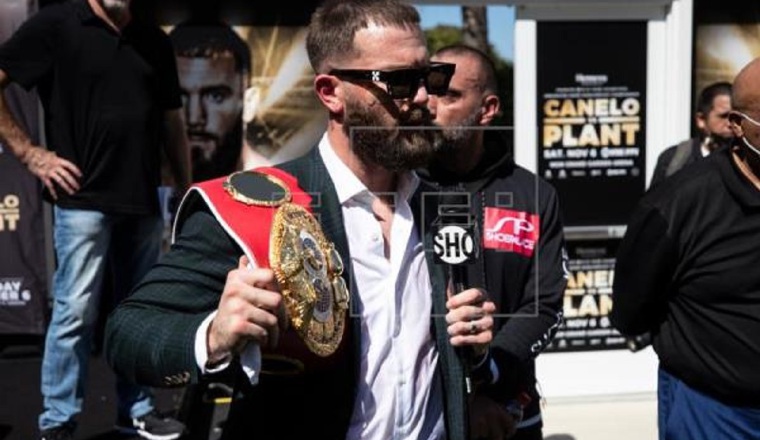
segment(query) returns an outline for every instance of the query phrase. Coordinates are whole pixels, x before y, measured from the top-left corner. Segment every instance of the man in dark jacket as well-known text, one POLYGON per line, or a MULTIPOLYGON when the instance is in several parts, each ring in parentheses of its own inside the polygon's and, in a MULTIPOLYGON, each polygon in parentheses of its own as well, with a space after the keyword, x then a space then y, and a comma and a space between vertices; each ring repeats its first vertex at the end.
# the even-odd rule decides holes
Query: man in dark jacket
POLYGON ((760 89, 760 59, 755 59, 740 72, 733 83, 733 112, 728 116, 735 140, 732 146, 718 150, 708 158, 690 166, 647 194, 635 209, 617 255, 613 292, 614 305, 610 317, 613 324, 623 335, 652 334, 653 347, 659 358, 658 389, 659 439, 676 440, 741 439, 760 438, 760 339, 760 253, 757 246, 760 241, 760 89))
POLYGON ((698 161, 707 156, 713 151, 723 146, 730 144, 733 135, 728 123, 728 116, 731 109, 731 84, 727 82, 717 82, 706 87, 701 91, 698 101, 695 118, 698 131, 698 136, 686 140, 663 151, 658 158, 650 187, 656 186, 666 178, 688 165, 698 161))
POLYGON ((454 66, 430 65, 418 13, 409 3, 393 0, 326 1, 312 16, 307 37, 307 50, 314 71, 314 91, 328 113, 328 127, 318 146, 307 156, 271 169, 246 172, 198 184, 183 202, 178 217, 175 242, 160 264, 151 270, 129 300, 118 307, 107 325, 106 354, 115 369, 143 384, 174 386, 197 380, 200 375, 229 367, 239 378, 223 435, 227 439, 373 438, 466 439, 464 379, 454 347, 467 345, 480 352, 491 342, 494 305, 475 288, 448 297, 442 268, 428 262, 431 237, 419 222, 418 178, 410 171, 426 162, 433 148, 433 130, 402 130, 429 124, 428 93, 444 93, 454 66), (327 239, 323 241, 306 220, 278 221, 294 204, 313 211, 327 239), (297 228, 285 253, 300 256, 283 265, 271 264, 285 227, 297 228), (322 357, 299 349, 301 341, 341 343, 322 357), (295 297, 307 297, 295 308, 307 312, 305 319, 285 319, 282 308, 295 297), (333 330, 344 324, 338 312, 350 295, 350 315, 345 319, 345 332, 333 330), (314 332, 300 339, 289 337, 305 325, 314 332), (308 297, 319 298, 312 309, 308 297), (326 270, 338 277, 325 279, 326 270))
POLYGON ((511 152, 511 143, 500 130, 486 128, 498 113, 500 104, 492 61, 483 53, 470 47, 458 45, 443 48, 431 57, 431 61, 456 63, 456 70, 446 95, 431 97, 429 105, 435 124, 444 127, 444 142, 429 169, 420 171, 424 179, 433 182, 443 190, 464 191, 470 195, 470 212, 477 222, 476 230, 481 231, 482 254, 474 264, 468 266, 468 287, 484 288, 497 306, 496 334, 490 348, 490 357, 475 367, 473 379, 481 383, 476 394, 484 394, 504 407, 523 413, 514 439, 542 439, 542 424, 534 374, 534 360, 551 338, 561 319, 561 306, 566 280, 563 268, 564 240, 557 195, 549 184, 514 163, 511 152))

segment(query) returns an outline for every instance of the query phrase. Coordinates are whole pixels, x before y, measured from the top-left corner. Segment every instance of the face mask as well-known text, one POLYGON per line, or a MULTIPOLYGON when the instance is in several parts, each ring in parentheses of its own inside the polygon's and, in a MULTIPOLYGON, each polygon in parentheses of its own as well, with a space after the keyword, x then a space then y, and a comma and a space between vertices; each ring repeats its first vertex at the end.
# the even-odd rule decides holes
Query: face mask
MULTIPOLYGON (((760 149, 759 149, 753 145, 747 140, 746 136, 742 135, 741 138, 743 143, 754 153, 760 157, 760 149)), ((760 122, 756 121, 747 115, 739 111, 734 110, 732 113, 737 114, 749 122, 758 127, 760 127, 760 122)))
POLYGON ((741 138, 744 144, 753 152, 757 155, 760 156, 760 149, 759 149, 751 144, 746 138, 747 137, 743 136, 741 138))

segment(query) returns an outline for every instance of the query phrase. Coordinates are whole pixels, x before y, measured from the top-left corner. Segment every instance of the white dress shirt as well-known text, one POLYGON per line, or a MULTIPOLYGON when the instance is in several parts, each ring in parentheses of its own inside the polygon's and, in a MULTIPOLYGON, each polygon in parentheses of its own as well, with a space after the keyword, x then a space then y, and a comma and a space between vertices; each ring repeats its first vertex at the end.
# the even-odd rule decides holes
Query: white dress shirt
MULTIPOLYGON (((431 332, 432 290, 423 248, 408 201, 420 182, 412 171, 399 176, 390 234, 390 259, 385 257, 382 230, 372 211, 372 203, 375 197, 334 152, 325 133, 319 144, 319 153, 334 184, 341 207, 351 258, 350 262, 358 295, 352 295, 349 319, 361 319, 361 365, 354 408, 347 439, 439 439, 445 437, 441 381, 437 374, 438 353, 431 332)), ((252 383, 257 383, 261 359, 259 347, 250 343, 240 359, 252 383)), ((206 333, 213 314, 197 329, 195 349, 196 360, 201 371, 210 372, 206 367, 206 333)), ((221 364, 214 371, 226 368, 227 364, 221 364)))

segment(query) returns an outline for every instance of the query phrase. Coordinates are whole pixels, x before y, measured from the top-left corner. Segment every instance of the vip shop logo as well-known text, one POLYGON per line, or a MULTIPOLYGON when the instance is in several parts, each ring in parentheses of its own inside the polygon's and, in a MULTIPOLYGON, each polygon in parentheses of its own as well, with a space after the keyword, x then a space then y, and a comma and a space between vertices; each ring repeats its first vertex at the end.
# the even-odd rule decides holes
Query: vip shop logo
POLYGON ((540 220, 538 215, 526 212, 492 207, 486 207, 484 215, 484 227, 483 248, 492 249, 518 253, 527 257, 532 257, 540 234, 540 220))

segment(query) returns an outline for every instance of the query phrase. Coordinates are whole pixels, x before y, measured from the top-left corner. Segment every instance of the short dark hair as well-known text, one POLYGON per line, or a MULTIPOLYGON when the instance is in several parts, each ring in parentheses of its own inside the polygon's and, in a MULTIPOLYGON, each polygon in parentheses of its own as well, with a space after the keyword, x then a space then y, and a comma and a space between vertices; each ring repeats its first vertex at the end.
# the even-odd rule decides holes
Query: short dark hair
POLYGON ((357 55, 354 46, 354 38, 358 30, 368 27, 372 23, 418 30, 423 38, 420 26, 420 16, 416 9, 409 4, 395 0, 328 0, 312 13, 307 35, 306 46, 310 62, 315 72, 322 73, 339 66, 332 65, 333 62, 342 60, 357 55))
POLYGON ((185 22, 177 25, 169 34, 177 56, 195 58, 209 58, 225 53, 231 54, 235 60, 235 69, 237 73, 251 72, 251 56, 249 47, 242 39, 229 25, 222 23, 202 23, 185 22))
POLYGON ((496 67, 491 57, 481 50, 474 47, 459 43, 440 48, 431 56, 434 57, 449 55, 454 56, 468 56, 474 59, 478 62, 480 68, 485 75, 485 83, 481 85, 483 91, 498 94, 498 84, 496 76, 496 67))
POLYGON ((730 98, 732 94, 732 85, 728 82, 716 82, 705 87, 701 92, 698 99, 696 111, 706 116, 712 109, 715 97, 723 95, 728 95, 730 98))

